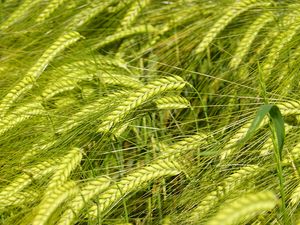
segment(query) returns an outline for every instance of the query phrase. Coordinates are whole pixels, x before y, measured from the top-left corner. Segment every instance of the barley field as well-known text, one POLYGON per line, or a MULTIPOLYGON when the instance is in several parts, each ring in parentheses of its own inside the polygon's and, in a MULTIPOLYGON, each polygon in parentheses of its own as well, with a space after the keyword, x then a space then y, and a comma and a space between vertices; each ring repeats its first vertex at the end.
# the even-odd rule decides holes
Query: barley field
POLYGON ((7 225, 214 225, 276 225, 300 225, 300 10, 300 2, 296 0, 58 0, 0 0, 0 224, 7 225))

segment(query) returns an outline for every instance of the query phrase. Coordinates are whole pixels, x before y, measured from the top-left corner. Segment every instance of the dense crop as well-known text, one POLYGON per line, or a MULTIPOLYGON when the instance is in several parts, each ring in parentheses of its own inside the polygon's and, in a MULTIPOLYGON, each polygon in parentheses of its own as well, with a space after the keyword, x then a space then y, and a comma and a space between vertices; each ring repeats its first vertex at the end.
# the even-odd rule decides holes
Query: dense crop
POLYGON ((300 5, 298 1, 262 0, 177 0, 171 1, 149 0, 1 0, 0 8, 0 224, 25 225, 66 224, 160 224, 164 225, 175 224, 300 224, 300 140, 299 64, 300 48, 300 5))

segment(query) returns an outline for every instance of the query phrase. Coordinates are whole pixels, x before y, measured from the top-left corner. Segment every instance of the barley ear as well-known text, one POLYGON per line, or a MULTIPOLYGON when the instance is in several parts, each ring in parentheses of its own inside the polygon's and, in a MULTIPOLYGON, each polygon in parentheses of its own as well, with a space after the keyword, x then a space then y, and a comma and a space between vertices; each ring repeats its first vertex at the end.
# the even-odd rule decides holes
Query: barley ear
POLYGON ((241 0, 243 1, 238 1, 227 9, 224 11, 226 12, 212 27, 204 37, 200 44, 199 44, 195 50, 196 55, 197 54, 201 54, 211 43, 214 39, 231 21, 242 13, 254 7, 261 7, 270 5, 270 3, 266 2, 261 2, 254 0, 241 0))
POLYGON ((51 179, 45 192, 45 196, 52 193, 56 188, 66 182, 72 171, 77 167, 80 162, 82 158, 82 151, 78 148, 74 148, 70 150, 66 156, 62 157, 60 164, 57 166, 56 170, 51 179))
POLYGON ((78 191, 78 189, 75 182, 71 181, 69 181, 65 183, 56 187, 51 194, 52 195, 46 195, 38 206, 36 211, 35 216, 31 224, 34 225, 46 225, 48 220, 55 210, 57 210, 61 204, 73 195, 78 191))
POLYGON ((198 149, 206 145, 208 136, 207 134, 200 132, 187 137, 169 146, 166 146, 163 151, 163 157, 170 156, 174 157, 178 157, 192 150, 198 149))
POLYGON ((121 31, 106 37, 104 40, 90 47, 94 50, 96 50, 105 46, 112 43, 127 37, 139 34, 148 33, 152 33, 156 32, 156 29, 150 25, 146 26, 145 25, 142 25, 138 26, 124 30, 121 31))
POLYGON ((228 177, 223 180, 220 185, 217 186, 215 190, 207 194, 201 202, 192 212, 191 215, 191 221, 198 221, 206 216, 209 211, 221 200, 228 194, 235 189, 244 182, 246 182, 257 175, 262 172, 262 170, 259 166, 255 165, 250 165, 241 168, 237 171, 228 177))
POLYGON ((22 4, 20 4, 20 6, 1 24, 0 25, 0 30, 4 30, 8 28, 14 24, 15 23, 24 18, 32 8, 32 7, 36 5, 40 0, 24 0, 22 4))
POLYGON ((3 188, 0 192, 0 208, 4 206, 5 206, 5 199, 9 196, 13 196, 27 187, 35 180, 41 179, 43 177, 54 172, 55 168, 56 163, 57 165, 57 160, 54 160, 50 159, 52 160, 47 160, 30 168, 25 169, 23 173, 19 175, 9 184, 3 188))
POLYGON ((208 221, 207 225, 231 225, 241 223, 245 224, 246 221, 262 213, 273 210, 277 204, 278 200, 275 194, 269 191, 263 191, 261 192, 252 194, 248 194, 237 199, 227 203, 222 206, 216 215, 208 221))
POLYGON ((8 94, 4 97, 0 103, 0 117, 3 117, 11 106, 19 97, 32 88, 34 83, 43 72, 48 65, 51 60, 53 60, 56 55, 81 38, 80 34, 76 32, 68 32, 60 37, 47 49, 30 70, 26 73, 24 77, 14 88, 10 90, 8 94))
MULTIPOLYGON (((221 161, 225 160, 226 159, 232 155, 236 150, 237 146, 237 143, 244 138, 248 131, 251 126, 252 122, 253 121, 248 121, 241 127, 238 130, 235 134, 231 136, 229 140, 224 147, 224 148, 220 156, 221 161)), ((259 129, 264 126, 268 123, 268 119, 266 116, 262 121, 262 122, 257 129, 259 129)))
POLYGON ((20 123, 35 116, 40 115, 46 115, 46 112, 41 105, 35 102, 34 103, 30 103, 19 107, 15 109, 12 113, 8 114, 0 120, 0 135, 1 135, 18 125, 20 123))
POLYGON ((182 170, 180 165, 175 161, 169 158, 164 158, 166 159, 161 159, 156 161, 149 165, 142 168, 137 169, 133 172, 123 178, 114 185, 108 188, 108 190, 99 195, 97 205, 94 205, 90 208, 89 213, 92 218, 96 218, 99 213, 103 217, 108 209, 118 202, 121 199, 131 192, 138 190, 142 187, 149 182, 164 176, 171 176, 178 175, 182 170))
POLYGON ((98 132, 108 132, 121 121, 130 113, 138 107, 153 99, 156 95, 163 94, 169 91, 173 91, 182 89, 186 84, 184 80, 180 77, 176 76, 171 77, 167 77, 158 79, 151 82, 143 87, 132 93, 125 101, 121 102, 117 108, 111 112, 109 116, 105 118, 99 128, 98 132))
POLYGON ((81 27, 87 23, 96 16, 100 13, 107 9, 114 1, 115 0, 110 0, 103 2, 100 4, 96 2, 92 3, 86 8, 82 10, 77 14, 73 17, 69 23, 66 28, 69 30, 76 30, 81 27))
POLYGON ((57 224, 58 225, 69 225, 74 224, 74 219, 75 221, 76 216, 78 216, 80 212, 91 200, 93 198, 98 195, 102 192, 109 187, 111 181, 112 180, 106 177, 98 177, 100 178, 95 178, 87 182, 80 187, 80 191, 70 200, 66 206, 66 210, 61 217, 57 224))
POLYGON ((235 69, 238 67, 242 60, 246 55, 249 51, 251 45, 255 39, 260 30, 269 22, 273 20, 273 14, 270 12, 265 12, 265 13, 258 17, 251 25, 247 30, 244 36, 241 41, 238 42, 238 46, 229 64, 231 68, 235 69))
POLYGON ((190 107, 190 103, 189 102, 186 98, 178 96, 165 96, 167 97, 163 97, 156 100, 155 101, 156 104, 158 109, 177 109, 188 108, 190 107))
POLYGON ((299 29, 300 25, 299 26, 300 18, 299 16, 297 19, 294 19, 295 15, 295 12, 292 12, 291 15, 288 15, 291 21, 293 21, 290 25, 286 25, 286 29, 280 33, 276 39, 271 47, 266 59, 262 66, 262 71, 263 75, 267 78, 270 78, 271 73, 273 68, 274 68, 276 61, 280 55, 281 52, 284 48, 292 39, 297 33, 299 29))
POLYGON ((119 30, 119 31, 130 28, 135 21, 139 14, 143 9, 144 8, 152 1, 149 0, 135 0, 130 7, 126 13, 126 14, 122 20, 121 23, 119 30))
POLYGON ((40 23, 41 22, 45 21, 59 6, 63 4, 65 0, 54 0, 50 1, 46 7, 39 15, 36 19, 36 22, 40 23))
POLYGON ((38 200, 39 195, 37 191, 27 190, 28 191, 20 192, 19 192, 13 195, 7 196, 6 197, 1 199, 0 202, 0 212, 6 208, 7 207, 13 206, 14 207, 19 207, 25 204, 34 202, 38 200))

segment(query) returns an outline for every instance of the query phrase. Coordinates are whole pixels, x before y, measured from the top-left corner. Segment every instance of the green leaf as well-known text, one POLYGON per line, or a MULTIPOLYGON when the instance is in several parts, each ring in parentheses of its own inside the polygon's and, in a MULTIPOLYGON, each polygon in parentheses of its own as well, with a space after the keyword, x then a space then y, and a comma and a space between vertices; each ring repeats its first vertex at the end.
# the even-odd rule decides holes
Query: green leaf
POLYGON ((284 121, 281 113, 279 109, 276 105, 267 104, 260 106, 260 107, 248 131, 245 136, 240 142, 241 146, 243 144, 252 137, 259 126, 263 120, 265 116, 269 115, 270 116, 271 126, 273 134, 275 137, 277 142, 279 158, 281 159, 285 136, 285 134, 284 121))

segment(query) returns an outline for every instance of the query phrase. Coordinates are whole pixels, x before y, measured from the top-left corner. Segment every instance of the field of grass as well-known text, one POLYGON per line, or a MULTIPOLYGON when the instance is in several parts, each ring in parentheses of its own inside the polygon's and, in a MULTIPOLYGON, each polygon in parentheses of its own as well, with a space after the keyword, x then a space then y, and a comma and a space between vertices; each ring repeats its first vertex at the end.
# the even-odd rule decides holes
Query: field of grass
POLYGON ((205 224, 210 225, 252 224, 261 225, 271 224, 292 225, 300 224, 300 59, 300 2, 295 0, 86 0, 0 0, 0 224, 9 225, 183 225, 205 224))

